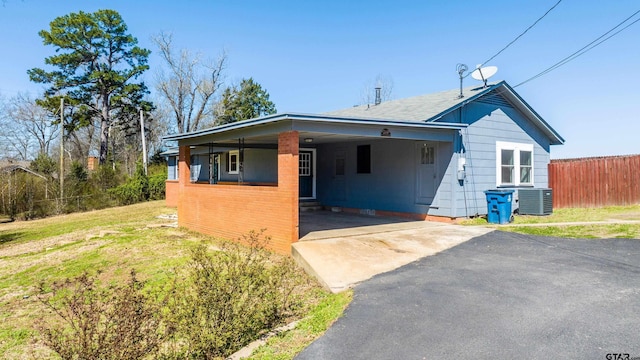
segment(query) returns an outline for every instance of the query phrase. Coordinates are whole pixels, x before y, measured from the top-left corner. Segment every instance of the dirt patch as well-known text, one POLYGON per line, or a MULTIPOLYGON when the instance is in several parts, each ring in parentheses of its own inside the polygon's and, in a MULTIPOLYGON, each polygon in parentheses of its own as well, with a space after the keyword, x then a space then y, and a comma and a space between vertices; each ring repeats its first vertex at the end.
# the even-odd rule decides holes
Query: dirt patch
POLYGON ((52 237, 41 240, 37 240, 19 243, 17 244, 9 244, 0 248, 0 257, 13 257, 28 254, 41 252, 81 240, 86 236, 86 232, 76 232, 52 237))
POLYGON ((21 257, 18 259, 10 259, 3 262, 2 267, 0 267, 0 273, 19 273, 31 267, 43 264, 52 267, 60 266, 65 261, 76 257, 81 253, 95 249, 109 242, 105 240, 97 240, 84 242, 77 247, 72 249, 66 248, 62 251, 55 250, 62 245, 73 243, 73 240, 68 240, 64 242, 57 242, 56 248, 44 248, 39 251, 31 251, 31 253, 39 253, 44 251, 45 253, 32 259, 21 257))

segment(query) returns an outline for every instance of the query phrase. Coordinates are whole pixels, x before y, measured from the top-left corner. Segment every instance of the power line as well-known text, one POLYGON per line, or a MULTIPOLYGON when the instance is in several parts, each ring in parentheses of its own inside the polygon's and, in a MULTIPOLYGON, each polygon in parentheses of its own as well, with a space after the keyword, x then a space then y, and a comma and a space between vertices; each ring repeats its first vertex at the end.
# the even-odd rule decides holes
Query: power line
MULTIPOLYGON (((536 25, 554 9, 563 1, 559 0, 539 18, 531 25, 499 51, 494 55, 489 58, 489 59, 482 62, 480 66, 482 66, 492 60, 499 55, 519 39, 524 35, 531 29, 536 25)), ((471 73, 470 71, 465 77, 469 76, 471 73)))
POLYGON ((577 58, 623 31, 632 25, 640 21, 640 17, 617 31, 610 35, 609 34, 627 22, 640 12, 640 9, 612 28, 597 38, 578 50, 539 73, 528 79, 514 86, 514 88, 524 84, 548 73, 573 60, 577 58))

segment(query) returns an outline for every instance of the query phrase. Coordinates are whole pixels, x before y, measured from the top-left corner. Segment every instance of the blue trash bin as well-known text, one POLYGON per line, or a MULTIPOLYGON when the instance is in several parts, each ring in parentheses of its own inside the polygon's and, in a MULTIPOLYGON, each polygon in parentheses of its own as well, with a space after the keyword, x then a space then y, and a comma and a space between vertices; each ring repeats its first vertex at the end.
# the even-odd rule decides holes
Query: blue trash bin
POLYGON ((496 189, 484 191, 486 196, 487 204, 487 219, 488 223, 497 224, 505 224, 511 222, 512 204, 512 195, 515 190, 509 190, 496 189))

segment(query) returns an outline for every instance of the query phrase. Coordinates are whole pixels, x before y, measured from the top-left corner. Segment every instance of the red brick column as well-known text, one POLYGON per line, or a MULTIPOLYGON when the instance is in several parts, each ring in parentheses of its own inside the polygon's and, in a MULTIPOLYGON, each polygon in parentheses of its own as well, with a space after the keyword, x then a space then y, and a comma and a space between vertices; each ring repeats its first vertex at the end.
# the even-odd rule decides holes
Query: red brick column
POLYGON ((190 182, 190 146, 179 146, 178 167, 178 197, 177 201, 178 213, 178 226, 185 226, 186 223, 184 217, 180 215, 185 213, 184 208, 188 205, 189 201, 187 192, 185 188, 190 182))
MULTIPOLYGON (((299 135, 297 131, 289 131, 278 134, 278 189, 282 202, 282 206, 290 208, 286 212, 290 225, 291 232, 290 243, 297 242, 299 237, 299 135)), ((288 254, 290 251, 290 249, 277 249, 280 250, 285 250, 288 254)))
POLYGON ((180 146, 179 149, 178 165, 179 169, 178 178, 181 188, 182 187, 190 182, 190 146, 180 146))

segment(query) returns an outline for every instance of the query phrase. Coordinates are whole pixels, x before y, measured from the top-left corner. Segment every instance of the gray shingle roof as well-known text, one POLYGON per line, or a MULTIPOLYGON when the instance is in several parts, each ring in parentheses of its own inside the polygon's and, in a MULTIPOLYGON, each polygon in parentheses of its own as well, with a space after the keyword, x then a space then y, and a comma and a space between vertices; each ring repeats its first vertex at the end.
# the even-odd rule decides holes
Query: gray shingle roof
POLYGON ((474 96, 490 91, 494 86, 483 88, 476 85, 463 89, 463 98, 458 97, 460 92, 459 88, 457 89, 400 99, 387 101, 377 105, 362 105, 340 110, 323 113, 323 115, 361 118, 423 122, 449 109, 450 109, 474 96))

